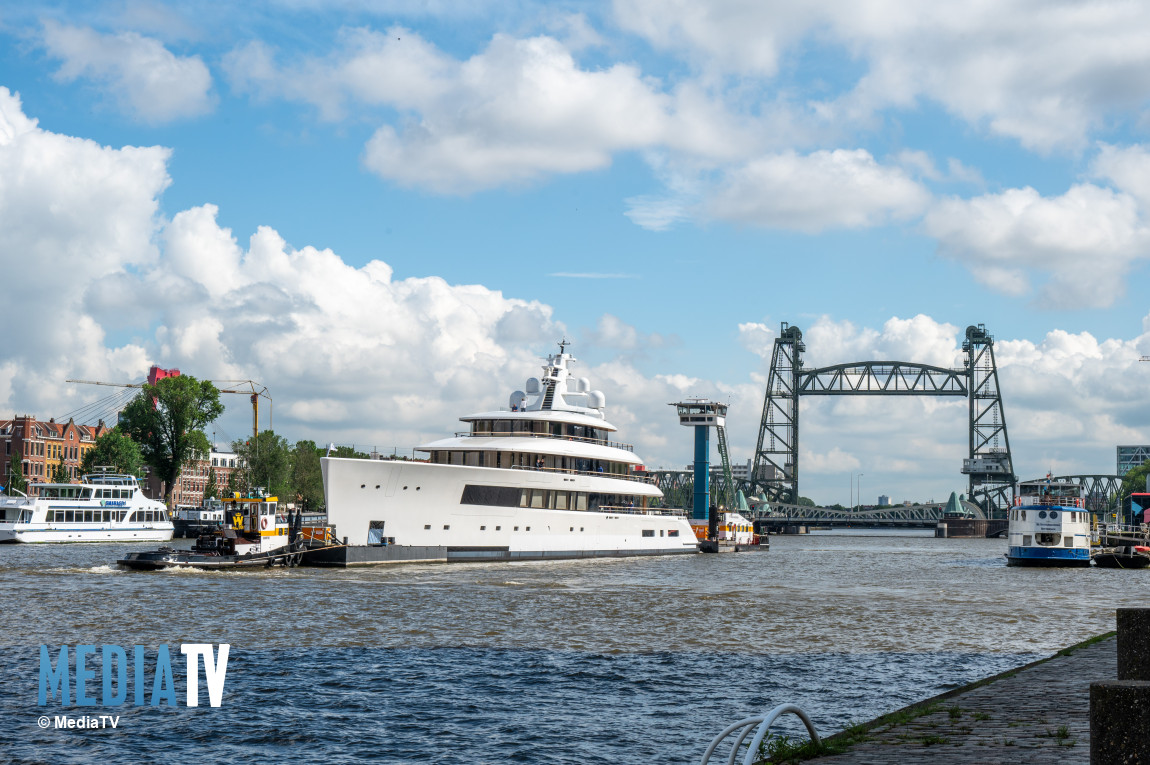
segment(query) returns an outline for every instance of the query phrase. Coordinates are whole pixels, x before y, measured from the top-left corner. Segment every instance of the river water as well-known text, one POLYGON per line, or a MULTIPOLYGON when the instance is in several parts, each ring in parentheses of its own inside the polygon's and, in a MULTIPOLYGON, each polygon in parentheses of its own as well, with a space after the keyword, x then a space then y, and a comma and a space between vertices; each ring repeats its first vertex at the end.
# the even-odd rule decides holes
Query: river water
POLYGON ((112 562, 132 545, 0 546, 0 713, 0 762, 207 761, 440 762, 697 763, 708 740, 728 723, 783 702, 798 703, 826 733, 1034 659, 1113 627, 1115 607, 1147 604, 1150 572, 1006 568, 1003 540, 940 540, 912 532, 845 532, 773 538, 770 552, 564 562, 415 565, 346 570, 304 569, 233 572, 123 572, 112 562), (146 645, 149 694, 157 646, 169 646, 179 706, 122 706, 62 707, 59 698, 37 706, 40 647, 47 644, 54 661, 61 645, 146 645), (185 707, 184 643, 231 644, 222 707, 210 708, 201 677, 201 707, 185 707), (44 715, 119 715, 115 730, 40 730, 37 719, 44 715))

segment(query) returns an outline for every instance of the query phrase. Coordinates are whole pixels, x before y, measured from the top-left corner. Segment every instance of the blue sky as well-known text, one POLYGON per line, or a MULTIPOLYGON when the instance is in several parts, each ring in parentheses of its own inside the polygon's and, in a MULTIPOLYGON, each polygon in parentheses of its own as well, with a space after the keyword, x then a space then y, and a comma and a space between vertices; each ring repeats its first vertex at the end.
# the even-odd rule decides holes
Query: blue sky
MULTIPOLYGON (((501 402, 563 333, 609 397, 610 415, 651 464, 685 465, 691 447, 663 405, 688 393, 731 398, 733 456, 747 458, 756 435, 771 333, 785 320, 807 331, 810 364, 889 358, 953 365, 964 326, 981 321, 997 337, 1018 472, 1105 472, 1117 443, 1144 442, 1150 434, 1139 355, 1149 353, 1146 256, 1150 251, 1150 150, 1145 146, 1150 76, 1150 13, 1131 3, 967 3, 935 8, 907 2, 809 3, 791 8, 751 2, 628 0, 599 4, 364 3, 301 1, 251 5, 145 2, 0 4, 0 189, 0 220, 12 234, 0 247, 0 281, 54 291, 58 319, 32 293, 12 299, 16 342, 0 350, 0 411, 63 414, 96 394, 64 385, 65 378, 139 379, 150 362, 215 379, 256 378, 276 397, 277 431, 294 437, 408 447, 452 428, 457 415, 501 402)), ((965 434, 961 404, 836 401, 806 404, 807 495, 833 503, 853 471, 895 498, 925 498, 959 488, 965 434)), ((244 430, 238 406, 219 426, 234 438, 244 430)))

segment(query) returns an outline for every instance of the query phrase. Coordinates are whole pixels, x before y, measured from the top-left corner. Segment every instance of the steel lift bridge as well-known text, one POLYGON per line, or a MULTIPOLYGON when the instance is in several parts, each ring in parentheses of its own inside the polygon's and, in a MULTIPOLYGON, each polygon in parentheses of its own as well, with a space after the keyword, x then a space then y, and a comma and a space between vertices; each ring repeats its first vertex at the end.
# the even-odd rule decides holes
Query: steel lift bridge
POLYGON ((965 396, 969 403, 969 451, 961 469, 968 477, 968 498, 981 507, 988 518, 1004 518, 1013 501, 1016 484, 991 336, 982 324, 967 327, 962 348, 966 355, 963 369, 950 369, 899 361, 865 361, 811 369, 804 368, 802 357, 805 349, 800 328, 783 323, 774 347, 752 471, 748 481, 751 494, 765 493, 771 503, 796 504, 799 498, 799 465, 800 397, 838 395, 896 396, 965 396))

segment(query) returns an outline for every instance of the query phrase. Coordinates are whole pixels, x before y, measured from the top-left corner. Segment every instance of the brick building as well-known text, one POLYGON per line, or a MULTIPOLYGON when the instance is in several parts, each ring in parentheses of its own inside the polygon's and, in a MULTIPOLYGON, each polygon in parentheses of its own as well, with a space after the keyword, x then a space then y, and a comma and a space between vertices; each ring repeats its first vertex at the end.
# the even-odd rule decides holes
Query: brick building
POLYGON ((28 414, 7 420, 0 420, 0 448, 4 459, 0 471, 5 487, 12 470, 12 458, 14 454, 25 477, 29 482, 43 482, 50 481, 57 466, 63 465, 71 481, 80 478, 80 465, 84 455, 109 428, 101 420, 96 426, 78 425, 71 418, 65 423, 57 423, 53 418, 43 423, 28 414))

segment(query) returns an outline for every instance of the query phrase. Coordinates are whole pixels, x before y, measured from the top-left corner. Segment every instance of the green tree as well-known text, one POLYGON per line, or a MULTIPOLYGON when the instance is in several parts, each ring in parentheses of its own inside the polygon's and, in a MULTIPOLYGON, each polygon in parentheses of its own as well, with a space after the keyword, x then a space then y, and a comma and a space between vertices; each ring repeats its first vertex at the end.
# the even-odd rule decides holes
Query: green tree
MULTIPOLYGON (((369 459, 369 454, 355 450, 353 446, 337 446, 332 452, 330 456, 341 458, 369 459)), ((327 450, 322 450, 325 455, 327 450)))
POLYGON ((204 499, 219 498, 219 490, 216 478, 216 471, 209 467, 208 470, 208 478, 205 486, 203 495, 204 499))
POLYGON ((228 480, 226 486, 226 496, 233 497, 237 492, 241 492, 240 484, 241 474, 238 468, 231 471, 228 476, 228 480))
POLYGON ((50 480, 51 483, 69 483, 71 479, 65 465, 61 462, 56 464, 53 468, 50 480))
POLYGON ((144 462, 140 449, 137 443, 124 433, 118 425, 99 437, 92 448, 86 451, 81 462, 81 473, 93 473, 97 467, 109 467, 114 472, 136 476, 140 476, 144 462))
POLYGON ((279 436, 270 430, 264 430, 254 439, 233 442, 232 446, 237 455, 238 460, 243 462, 241 482, 249 489, 264 488, 272 496, 286 496, 289 489, 288 482, 291 465, 291 448, 285 438, 279 436))
POLYGON ((190 375, 160 379, 156 385, 145 384, 140 394, 130 402, 121 414, 119 427, 139 444, 144 461, 155 470, 155 475, 165 483, 165 503, 171 506, 172 492, 183 465, 196 454, 210 454, 210 445, 203 428, 222 414, 224 408, 219 399, 219 392, 211 382, 198 380, 190 375))
POLYGON ((18 454, 13 454, 10 462, 11 468, 7 486, 6 488, 9 494, 16 492, 26 493, 28 486, 22 470, 22 465, 18 454))
POLYGON ((307 511, 319 510, 324 504, 324 494, 320 459, 325 450, 317 447, 314 441, 302 440, 297 442, 291 454, 291 471, 290 478, 291 490, 298 508, 307 511))

